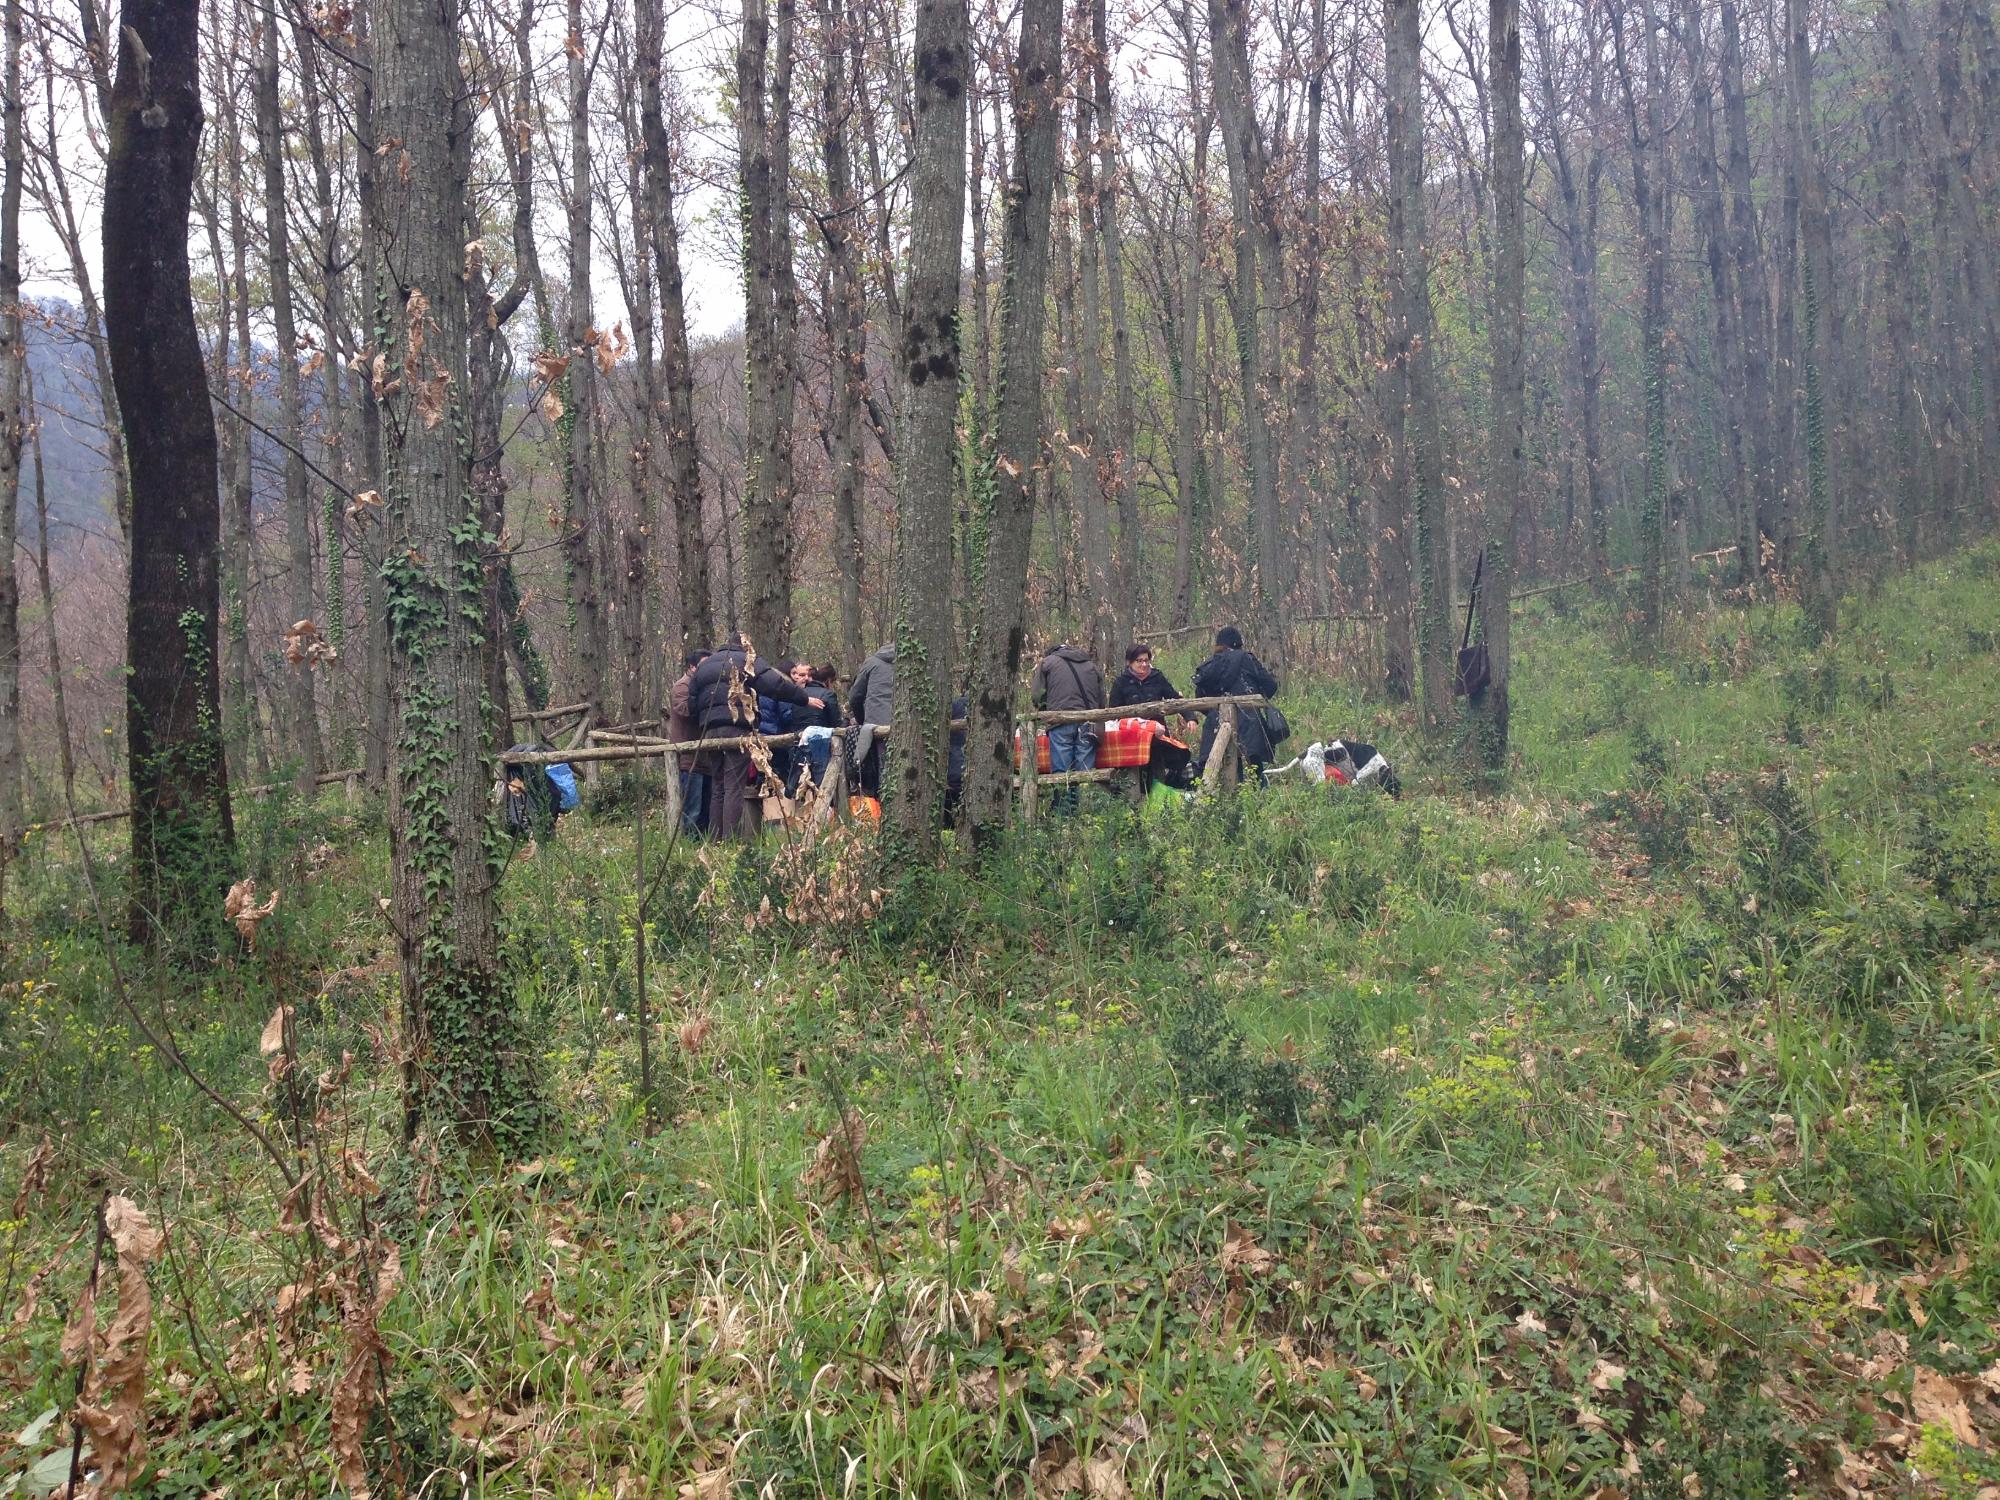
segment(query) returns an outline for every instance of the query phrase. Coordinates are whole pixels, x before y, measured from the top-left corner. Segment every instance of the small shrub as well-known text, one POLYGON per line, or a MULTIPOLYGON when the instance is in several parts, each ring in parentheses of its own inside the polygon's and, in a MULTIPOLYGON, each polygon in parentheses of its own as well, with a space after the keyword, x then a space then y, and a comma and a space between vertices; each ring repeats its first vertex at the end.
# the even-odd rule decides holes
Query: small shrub
POLYGON ((1751 783, 1748 790, 1749 807, 1739 823, 1739 861, 1750 889, 1764 905, 1775 911, 1790 912, 1809 909, 1824 890, 1825 857, 1816 822, 1788 778, 1782 772, 1772 780, 1751 783))

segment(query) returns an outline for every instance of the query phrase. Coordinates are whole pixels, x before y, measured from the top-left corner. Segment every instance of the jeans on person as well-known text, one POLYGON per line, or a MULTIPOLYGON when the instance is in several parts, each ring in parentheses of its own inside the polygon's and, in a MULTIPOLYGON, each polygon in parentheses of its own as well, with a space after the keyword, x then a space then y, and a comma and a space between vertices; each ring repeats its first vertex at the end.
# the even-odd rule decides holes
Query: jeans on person
POLYGON ((720 841, 741 837, 751 763, 747 751, 721 751, 717 757, 717 768, 711 778, 708 795, 709 836, 720 841))
MULTIPOLYGON (((1088 725, 1056 725, 1048 731, 1051 774, 1094 769, 1096 762, 1097 742, 1087 731, 1088 725)), ((1073 815, 1078 808, 1080 788, 1074 784, 1058 788, 1050 802, 1052 810, 1063 815, 1073 815)))
POLYGON ((700 837, 706 834, 709 777, 703 772, 691 768, 679 771, 682 804, 681 813, 682 832, 689 837, 700 837))

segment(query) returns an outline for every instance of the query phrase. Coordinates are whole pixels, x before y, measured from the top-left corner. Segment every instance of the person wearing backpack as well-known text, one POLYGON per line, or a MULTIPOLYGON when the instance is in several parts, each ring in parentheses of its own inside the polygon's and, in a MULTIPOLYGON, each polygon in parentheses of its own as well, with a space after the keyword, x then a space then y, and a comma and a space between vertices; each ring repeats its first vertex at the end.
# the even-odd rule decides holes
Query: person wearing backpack
MULTIPOLYGON (((744 642, 717 647, 695 670, 690 685, 690 706, 701 740, 732 739, 757 732, 760 696, 804 707, 815 703, 814 695, 796 685, 788 675, 754 658, 744 642)), ((732 838, 741 830, 751 763, 747 750, 725 749, 703 754, 711 760, 708 831, 711 838, 732 838)))
MULTIPOLYGON (((1104 710, 1106 702, 1103 674, 1091 654, 1081 647, 1059 642, 1044 655, 1031 677, 1030 697, 1034 707, 1051 711, 1104 710)), ((1053 724, 1048 731, 1051 773, 1094 769, 1098 736, 1102 733, 1102 723, 1053 724)), ((1079 800, 1079 787, 1072 785, 1058 789, 1051 803, 1053 810, 1066 815, 1075 814, 1079 800)))
MULTIPOLYGON (((1195 697, 1217 697, 1255 694, 1270 698, 1276 696, 1280 685, 1267 668, 1245 646, 1241 631, 1232 625, 1217 630, 1212 655, 1197 668, 1193 681, 1195 697)), ((1264 713, 1239 709, 1236 718, 1236 740, 1248 765, 1258 772, 1272 761, 1275 745, 1264 713)), ((1219 711, 1209 711, 1205 717, 1198 764, 1206 768, 1220 720, 1219 711)))

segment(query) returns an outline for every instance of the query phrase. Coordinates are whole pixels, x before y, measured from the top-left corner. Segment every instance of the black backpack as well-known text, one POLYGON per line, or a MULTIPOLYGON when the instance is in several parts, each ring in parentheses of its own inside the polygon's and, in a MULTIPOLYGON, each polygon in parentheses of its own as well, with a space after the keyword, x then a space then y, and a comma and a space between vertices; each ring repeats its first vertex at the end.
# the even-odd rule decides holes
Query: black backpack
POLYGON ((517 762, 513 756, 550 750, 554 747, 544 742, 518 744, 510 747, 500 760, 503 789, 501 810, 503 825, 510 838, 521 839, 546 837, 553 826, 558 812, 559 794, 543 764, 517 762))

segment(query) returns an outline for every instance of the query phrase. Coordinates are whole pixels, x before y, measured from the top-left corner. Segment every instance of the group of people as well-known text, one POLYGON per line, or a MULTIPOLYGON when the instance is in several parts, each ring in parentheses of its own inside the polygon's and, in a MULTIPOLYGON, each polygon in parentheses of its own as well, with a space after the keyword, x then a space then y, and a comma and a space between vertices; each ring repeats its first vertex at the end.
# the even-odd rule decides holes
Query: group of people
MULTIPOLYGON (((688 652, 682 674, 670 687, 666 736, 677 743, 797 734, 798 744, 769 750, 770 773, 789 796, 807 776, 817 783, 836 751, 836 734, 858 725, 854 748, 858 792, 869 797, 879 796, 882 748, 875 731, 890 724, 894 697, 896 647, 886 644, 863 661, 843 700, 835 668, 802 662, 764 663, 739 644, 688 652)), ((1041 656, 1030 681, 1030 701, 1035 709, 1051 711, 1131 710, 1146 718, 1152 706, 1182 697, 1143 641, 1127 647, 1124 666, 1107 689, 1103 670, 1088 648, 1057 641, 1041 656)), ((683 830, 696 837, 729 838, 740 831, 754 780, 763 774, 746 748, 680 752, 683 830)), ((1279 684, 1232 625, 1216 631, 1212 653, 1194 672, 1193 696, 1276 695, 1279 684)), ((1050 772, 1093 770, 1103 721, 1051 725, 1048 734, 1050 772)), ((1238 719, 1239 744, 1249 765, 1259 769, 1271 761, 1274 748, 1259 715, 1238 719)), ((964 732, 954 729, 949 743, 948 804, 955 801, 963 781, 964 732)), ((1205 764, 1217 729, 1217 714, 1206 714, 1199 755, 1205 764)), ((1062 787, 1053 805, 1062 812, 1076 809, 1077 787, 1062 787)), ((963 719, 967 701, 962 695, 951 708, 953 721, 963 719)))

